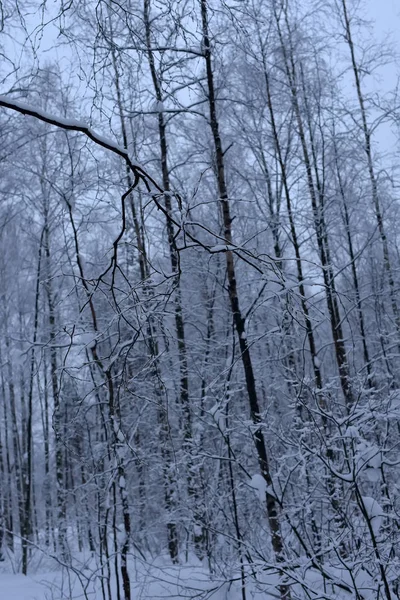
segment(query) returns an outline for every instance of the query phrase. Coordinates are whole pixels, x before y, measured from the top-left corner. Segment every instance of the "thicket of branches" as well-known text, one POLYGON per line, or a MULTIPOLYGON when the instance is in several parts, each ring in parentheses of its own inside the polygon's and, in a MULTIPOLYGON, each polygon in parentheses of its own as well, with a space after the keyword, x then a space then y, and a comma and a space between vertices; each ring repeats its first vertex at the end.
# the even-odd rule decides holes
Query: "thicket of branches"
POLYGON ((76 0, 58 7, 9 1, 1 9, 0 214, 1 331, 0 348, 0 539, 2 555, 27 574, 36 549, 55 557, 63 567, 81 575, 82 556, 92 556, 90 579, 97 581, 101 600, 133 599, 132 563, 164 556, 174 565, 200 560, 216 582, 239 580, 243 600, 250 600, 249 585, 284 598, 398 598, 399 586, 400 299, 397 150, 377 140, 396 138, 399 106, 395 79, 391 90, 379 77, 381 67, 396 62, 383 45, 375 44, 360 6, 349 0, 300 3, 293 0, 99 0, 76 0), (54 50, 41 54, 43 43, 54 50))

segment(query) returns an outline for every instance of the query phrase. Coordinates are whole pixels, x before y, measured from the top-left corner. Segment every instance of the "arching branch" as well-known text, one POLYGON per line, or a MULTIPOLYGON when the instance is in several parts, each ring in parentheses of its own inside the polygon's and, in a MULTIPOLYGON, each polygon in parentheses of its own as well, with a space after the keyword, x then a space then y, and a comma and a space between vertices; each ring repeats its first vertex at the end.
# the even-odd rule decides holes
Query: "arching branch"
POLYGON ((135 176, 142 180, 150 191, 155 191, 162 193, 162 189, 157 183, 146 171, 142 166, 132 161, 126 150, 113 141, 98 134, 84 123, 78 120, 64 118, 59 116, 55 116, 39 109, 34 108, 30 105, 15 99, 11 99, 9 96, 0 95, 0 106, 7 108, 24 115, 31 116, 41 121, 69 131, 74 131, 82 133, 92 141, 103 148, 108 150, 119 156, 123 159, 135 176))

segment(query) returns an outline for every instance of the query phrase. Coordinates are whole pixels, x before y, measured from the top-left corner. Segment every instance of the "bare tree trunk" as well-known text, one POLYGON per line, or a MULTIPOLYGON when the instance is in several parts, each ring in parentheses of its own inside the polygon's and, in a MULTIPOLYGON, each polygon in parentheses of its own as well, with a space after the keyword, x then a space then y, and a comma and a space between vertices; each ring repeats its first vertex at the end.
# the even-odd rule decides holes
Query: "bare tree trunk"
POLYGON ((22 541, 22 573, 27 575, 28 565, 29 543, 33 531, 32 522, 33 471, 32 468, 32 430, 33 424, 32 420, 33 414, 33 395, 35 368, 35 345, 37 341, 38 332, 39 316, 40 273, 41 269, 43 232, 39 244, 35 297, 34 321, 33 338, 33 346, 31 352, 30 370, 29 383, 26 428, 23 434, 26 439, 26 446, 24 455, 25 469, 24 467, 25 478, 24 519, 22 541))
POLYGON ((390 300, 397 332, 400 333, 400 314, 396 294, 397 294, 390 257, 389 247, 384 224, 373 160, 371 144, 371 132, 368 125, 367 114, 364 97, 361 85, 360 73, 356 58, 350 19, 347 7, 347 0, 341 0, 343 12, 343 21, 345 32, 345 39, 349 48, 351 58, 351 62, 359 105, 361 118, 361 127, 364 138, 364 146, 367 162, 368 172, 371 188, 373 204, 379 234, 382 245, 384 266, 388 279, 390 300))
POLYGON ((322 388, 322 377, 317 355, 317 348, 312 323, 309 312, 305 290, 303 270, 298 237, 294 219, 290 189, 288 179, 285 159, 281 148, 281 144, 275 117, 275 111, 273 105, 268 68, 262 40, 259 36, 259 41, 263 63, 264 78, 266 86, 268 110, 270 116, 272 132, 279 163, 286 201, 286 205, 290 228, 291 240, 295 254, 297 274, 302 312, 304 316, 306 330, 315 382, 316 388, 319 393, 322 388))
POLYGON ((54 296, 52 283, 51 254, 50 247, 49 212, 48 201, 45 190, 43 188, 44 216, 44 247, 46 263, 46 277, 45 288, 47 296, 48 310, 50 369, 50 380, 53 399, 53 419, 52 423, 54 432, 55 446, 56 493, 57 509, 58 547, 60 553, 64 560, 68 560, 69 554, 67 540, 66 507, 63 450, 60 396, 58 377, 59 370, 56 343, 56 319, 54 301, 54 296))
POLYGON ((178 350, 180 379, 179 394, 181 407, 183 415, 184 450, 186 454, 185 460, 188 471, 188 493, 194 518, 194 525, 192 535, 195 548, 200 558, 204 556, 206 535, 204 524, 204 516, 199 508, 200 504, 199 497, 197 476, 193 466, 194 453, 192 425, 189 390, 189 379, 187 350, 184 320, 182 306, 182 294, 180 278, 179 256, 176 248, 174 227, 172 219, 173 215, 170 175, 168 164, 168 151, 166 125, 163 109, 163 99, 162 86, 156 66, 152 49, 150 11, 150 0, 144 0, 143 9, 143 14, 145 29, 146 48, 151 77, 157 103, 159 107, 158 116, 158 131, 165 210, 167 216, 166 223, 171 269, 173 275, 175 326, 178 350))
MULTIPOLYGON (((257 453, 261 473, 267 485, 266 498, 266 508, 271 533, 273 550, 278 564, 284 562, 284 549, 277 501, 271 492, 272 479, 267 451, 261 424, 261 415, 250 351, 245 331, 245 321, 241 312, 239 301, 233 252, 229 249, 232 244, 232 223, 225 174, 224 156, 218 122, 210 40, 208 26, 208 11, 207 0, 200 0, 204 57, 206 66, 210 120, 215 149, 218 189, 223 218, 224 236, 227 245, 226 256, 226 264, 229 296, 233 318, 237 334, 245 376, 251 418, 255 426, 253 437, 257 453)), ((279 585, 281 598, 290 599, 290 588, 283 583, 279 585)))
MULTIPOLYGON (((161 451, 163 460, 164 486, 164 495, 166 504, 168 545, 170 556, 173 563, 178 563, 179 543, 176 523, 172 515, 177 511, 173 499, 176 482, 172 473, 173 465, 173 459, 170 449, 170 434, 166 411, 162 398, 162 391, 160 387, 160 375, 158 365, 158 357, 159 353, 157 337, 152 317, 148 316, 147 323, 148 346, 153 365, 153 375, 155 382, 155 390, 158 408, 157 413, 160 432, 161 451)), ((129 195, 138 254, 139 271, 147 300, 151 298, 151 291, 146 282, 150 276, 142 230, 133 196, 129 195)), ((113 66, 118 107, 124 149, 128 151, 128 136, 124 111, 119 71, 115 47, 113 43, 113 36, 112 17, 109 10, 109 33, 111 44, 110 48, 113 66)), ((127 169, 127 181, 128 189, 132 188, 133 182, 129 169, 127 169)), ((138 461, 139 476, 141 481, 139 488, 143 497, 143 490, 141 466, 138 461)), ((140 439, 138 431, 136 441, 140 439)))
MULTIPOLYGON (((306 171, 307 184, 310 196, 319 253, 325 287, 327 304, 335 350, 335 355, 338 367, 341 388, 348 407, 353 404, 354 398, 351 386, 348 363, 340 314, 331 259, 324 213, 324 194, 318 178, 314 183, 312 155, 309 151, 299 101, 297 85, 297 76, 291 37, 291 31, 285 6, 282 8, 289 37, 288 43, 284 40, 280 19, 274 2, 274 14, 288 81, 302 149, 304 163, 306 171)), ((312 153, 316 151, 312 143, 312 153)))
POLYGON ((39 395, 41 406, 41 413, 43 437, 44 463, 44 482, 43 487, 45 507, 45 542, 46 546, 50 546, 50 540, 53 535, 52 514, 52 501, 50 477, 50 435, 49 412, 49 396, 47 356, 45 352, 42 357, 43 365, 43 387, 41 390, 39 372, 37 378, 37 383, 38 389, 42 391, 39 395))
POLYGON ((368 376, 367 381, 368 387, 372 387, 373 383, 371 365, 368 348, 364 315, 362 305, 359 280, 356 263, 356 258, 354 250, 350 219, 341 171, 336 142, 334 136, 334 142, 335 164, 338 185, 343 207, 344 221, 350 261, 355 297, 357 313, 362 345, 364 361, 368 376))
MULTIPOLYGON (((5 462, 4 468, 5 470, 5 476, 4 481, 6 482, 4 498, 4 511, 3 515, 6 532, 5 540, 7 548, 14 552, 14 525, 12 495, 12 468, 10 454, 9 438, 10 430, 8 423, 8 412, 6 404, 6 388, 4 376, 2 370, 1 375, 1 389, 3 402, 4 438, 5 462)), ((3 364, 2 354, 0 345, 0 363, 3 364)))
MULTIPOLYGON (((125 461, 121 452, 124 437, 121 428, 121 418, 118 397, 115 393, 112 370, 112 366, 106 369, 97 351, 97 340, 90 348, 93 361, 97 368, 107 392, 109 418, 108 427, 113 459, 115 463, 115 472, 113 476, 118 479, 116 483, 121 501, 122 515, 124 527, 124 537, 121 548, 121 563, 120 568, 123 587, 124 600, 131 600, 131 586, 127 560, 129 552, 131 539, 131 521, 128 498, 126 487, 126 474, 125 461)), ((72 228, 75 250, 75 256, 80 278, 89 308, 91 319, 91 324, 94 334, 99 334, 97 315, 92 296, 84 274, 79 245, 78 234, 72 212, 71 206, 68 202, 69 215, 72 228)))
POLYGON ((22 467, 21 446, 20 433, 18 424, 14 375, 14 371, 12 363, 10 343, 8 330, 7 317, 5 323, 5 339, 7 355, 8 377, 8 388, 9 404, 11 423, 11 430, 13 441, 13 463, 17 501, 19 525, 19 531, 21 538, 24 536, 24 483, 22 473, 22 467))
MULTIPOLYGON (((6 496, 6 485, 2 485, 0 488, 0 562, 4 561, 3 551, 7 533, 8 521, 7 523, 8 503, 8 499, 6 496)), ((4 450, 3 445, 3 434, 0 420, 0 481, 4 482, 4 484, 8 483, 6 467, 3 454, 4 450)), ((4 386, 3 377, 1 377, 1 389, 3 400, 5 400, 5 388, 4 386)), ((0 364, 1 362, 1 353, 0 355, 0 364)))

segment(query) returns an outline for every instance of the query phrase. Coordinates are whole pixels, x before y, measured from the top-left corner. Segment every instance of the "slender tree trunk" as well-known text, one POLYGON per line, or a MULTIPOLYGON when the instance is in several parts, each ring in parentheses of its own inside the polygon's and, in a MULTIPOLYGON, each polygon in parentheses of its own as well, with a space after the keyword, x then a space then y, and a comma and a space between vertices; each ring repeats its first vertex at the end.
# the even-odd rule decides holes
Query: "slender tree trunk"
POLYGON ((53 427, 55 439, 55 460, 56 482, 57 519, 58 537, 58 548, 64 560, 67 560, 69 556, 67 540, 66 507, 64 469, 64 465, 60 395, 58 376, 59 369, 56 345, 56 320, 52 279, 49 222, 47 199, 45 189, 44 192, 44 247, 46 263, 46 280, 45 287, 47 296, 48 310, 50 369, 50 381, 53 400, 53 427))
POLYGON ((361 121, 361 127, 364 139, 364 146, 367 162, 368 172, 371 188, 373 205, 380 238, 382 244, 384 268, 388 277, 389 287, 389 295, 395 323, 398 335, 400 332, 400 314, 397 302, 397 294, 390 257, 389 246, 384 224, 377 183, 374 166, 371 143, 371 132, 368 125, 367 114, 364 97, 361 85, 360 72, 357 62, 352 34, 351 23, 347 7, 347 0, 341 0, 343 12, 343 20, 345 32, 345 39, 349 48, 352 68, 360 111, 361 121))
POLYGON ((322 388, 322 377, 317 354, 317 348, 312 323, 310 316, 304 285, 304 279, 300 248, 293 212, 291 195, 287 172, 286 164, 282 150, 279 134, 275 118, 275 111, 273 106, 268 68, 266 61, 265 52, 261 38, 259 38, 259 42, 262 54, 264 78, 266 86, 267 100, 268 108, 275 147, 281 172, 282 182, 284 190, 292 244, 294 248, 301 306, 304 318, 314 377, 316 388, 319 393, 322 388))
POLYGON ((181 407, 183 415, 184 450, 186 454, 185 460, 188 471, 188 493, 194 518, 193 537, 194 545, 197 553, 202 559, 205 549, 205 536, 204 521, 202 510, 198 508, 200 504, 199 497, 197 475, 193 466, 194 454, 192 423, 189 390, 189 379, 187 349, 184 320, 182 305, 182 293, 180 279, 179 255, 176 248, 174 227, 172 219, 173 214, 170 175, 168 164, 168 151, 166 125, 163 109, 163 99, 162 87, 156 67, 154 56, 152 49, 150 11, 150 0, 144 0, 143 9, 145 32, 146 47, 151 77, 157 103, 159 107, 158 114, 158 135, 160 151, 162 177, 164 196, 164 203, 167 217, 166 223, 171 269, 173 276, 175 326, 178 350, 180 379, 179 394, 181 407))
MULTIPOLYGON (((120 567, 124 600, 131 600, 131 585, 128 566, 128 560, 131 538, 131 521, 127 491, 127 483, 125 461, 123 456, 124 438, 121 428, 121 417, 118 396, 115 392, 112 366, 106 369, 97 351, 97 340, 90 349, 93 361, 101 377, 107 393, 108 413, 108 428, 110 438, 109 442, 112 450, 112 457, 115 464, 114 475, 116 479, 115 485, 117 486, 121 503, 122 516, 124 528, 124 537, 121 547, 121 560, 120 567)), ((79 246, 78 234, 70 203, 68 205, 70 221, 72 227, 75 250, 75 256, 81 282, 83 287, 91 318, 91 326, 96 336, 99 332, 97 315, 92 296, 84 272, 79 246)))
MULTIPOLYGON (((5 490, 7 490, 4 499, 4 525, 6 529, 6 537, 5 539, 7 548, 14 552, 14 518, 13 514, 12 471, 12 467, 10 455, 10 450, 9 437, 11 433, 9 426, 8 415, 8 409, 6 405, 6 386, 3 371, 1 373, 1 388, 3 403, 4 439, 5 461, 5 479, 6 485, 5 490)), ((3 359, 0 345, 0 363, 3 364, 3 359)))
MULTIPOLYGON (((164 494, 167 516, 167 524, 168 546, 171 559, 173 563, 178 563, 179 547, 177 527, 174 516, 176 509, 173 499, 174 493, 177 483, 173 475, 173 459, 170 449, 170 435, 166 412, 162 398, 163 394, 160 385, 161 378, 158 365, 158 358, 159 352, 157 338, 153 320, 150 315, 147 321, 148 346, 153 365, 153 375, 155 383, 155 391, 158 405, 157 414, 160 431, 161 450, 163 462, 164 484, 164 494)), ((138 214, 132 194, 129 195, 138 255, 139 272, 144 286, 146 300, 150 300, 152 295, 150 287, 146 283, 150 276, 144 242, 138 214)), ((124 149, 128 150, 128 136, 126 124, 118 65, 115 47, 111 42, 111 54, 113 66, 118 107, 124 149)), ((139 478, 141 482, 139 485, 141 500, 144 503, 144 493, 140 461, 138 461, 139 478)), ((133 182, 129 169, 127 169, 127 180, 128 190, 132 187, 133 182)), ((112 17, 109 11, 110 40, 113 41, 112 17)), ((140 440, 138 431, 135 440, 140 440)))
POLYGON ((364 315, 362 305, 359 280, 356 263, 356 258, 354 250, 350 219, 341 171, 337 149, 337 145, 334 139, 335 165, 337 178, 340 196, 342 201, 344 221, 350 261, 355 297, 357 313, 361 338, 365 366, 367 370, 368 377, 367 384, 369 388, 373 386, 371 365, 368 348, 364 315))
MULTIPOLYGON (((218 121, 210 40, 208 26, 208 11, 207 0, 200 0, 204 56, 206 67, 210 121, 214 143, 216 161, 218 189, 223 218, 224 236, 227 245, 226 256, 226 264, 230 304, 237 334, 246 381, 246 386, 250 407, 251 418, 255 426, 253 437, 258 457, 261 473, 267 485, 266 498, 267 513, 272 539, 272 545, 278 564, 284 562, 284 549, 277 501, 270 491, 272 487, 272 479, 264 436, 261 425, 262 421, 250 351, 245 331, 245 322, 240 308, 233 252, 229 248, 232 244, 232 222, 225 175, 224 155, 218 121)), ((288 586, 282 583, 280 587, 280 594, 282 599, 290 599, 290 590, 288 586)))
MULTIPOLYGON (((287 31, 289 35, 289 42, 285 41, 275 3, 274 6, 274 14, 288 81, 301 145, 306 173, 306 179, 311 201, 315 229, 325 288, 327 304, 339 375, 342 391, 348 407, 353 404, 354 398, 351 386, 348 363, 336 290, 329 248, 323 203, 323 190, 319 183, 314 183, 312 156, 309 151, 298 96, 296 68, 294 58, 294 51, 292 47, 291 32, 285 7, 283 10, 287 31)), ((314 145, 311 152, 315 152, 314 145)))
MULTIPOLYGON (((3 552, 7 526, 7 513, 8 509, 7 504, 6 489, 6 485, 2 485, 0 488, 0 562, 4 561, 3 552)), ((3 433, 0 421, 0 481, 7 483, 7 474, 3 454, 4 450, 3 445, 3 433)), ((4 402, 5 394, 5 389, 3 383, 3 379, 1 376, 1 389, 3 400, 4 402)), ((0 362, 1 364, 1 357, 0 362)))
MULTIPOLYGON (((52 499, 50 479, 50 434, 49 411, 49 396, 48 375, 47 356, 45 352, 42 358, 43 364, 43 387, 41 395, 40 393, 43 440, 44 460, 44 482, 43 487, 45 503, 45 545, 49 547, 54 528, 52 524, 52 499)), ((39 373, 37 379, 38 381, 38 389, 41 390, 39 373)))
POLYGON ((11 355, 11 351, 7 320, 6 318, 5 325, 5 339, 7 355, 8 377, 8 387, 9 405, 11 421, 11 430, 13 441, 13 465, 17 500, 19 527, 19 533, 22 539, 24 535, 24 484, 22 470, 21 443, 17 414, 16 395, 14 377, 14 372, 11 355))
POLYGON ((40 279, 42 255, 42 246, 43 234, 40 240, 38 258, 36 281, 34 318, 33 345, 31 352, 30 370, 27 413, 26 428, 24 435, 26 441, 26 445, 24 457, 25 465, 25 493, 24 520, 22 540, 22 573, 26 575, 28 570, 29 542, 33 532, 32 523, 33 516, 32 511, 33 476, 32 463, 32 430, 33 424, 32 420, 33 404, 33 395, 35 368, 35 345, 37 341, 39 320, 39 309, 40 279))

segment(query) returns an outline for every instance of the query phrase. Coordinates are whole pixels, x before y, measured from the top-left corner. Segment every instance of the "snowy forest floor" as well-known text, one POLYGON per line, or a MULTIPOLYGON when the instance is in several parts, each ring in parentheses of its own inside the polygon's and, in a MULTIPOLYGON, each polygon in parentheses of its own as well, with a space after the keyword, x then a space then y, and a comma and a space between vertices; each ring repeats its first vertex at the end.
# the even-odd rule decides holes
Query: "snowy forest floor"
MULTIPOLYGON (((14 571, 19 567, 17 563, 9 558, 0 564, 0 600, 99 600, 103 598, 100 573, 90 556, 74 555, 74 569, 62 568, 53 558, 43 556, 32 561, 31 572, 26 576, 14 571)), ((160 559, 147 562, 131 561, 130 574, 133 598, 144 600, 156 600, 164 598, 171 600, 186 598, 221 600, 241 600, 242 594, 239 577, 233 576, 229 582, 224 578, 213 576, 193 557, 191 561, 185 565, 173 566, 166 560, 160 559)), ((263 581, 262 589, 257 590, 254 584, 246 585, 248 598, 252 600, 269 600, 277 597, 276 579, 270 578, 269 582, 263 581), (266 591, 270 587, 271 595, 266 591)), ((112 597, 116 597, 115 578, 111 575, 112 597)))
MULTIPOLYGON (((243 600, 273 600, 280 597, 277 576, 259 569, 256 578, 250 576, 246 578, 245 595, 242 594, 240 574, 232 572, 229 576, 210 574, 209 569, 192 556, 185 564, 183 556, 181 565, 172 565, 166 557, 146 560, 133 558, 129 565, 132 597, 136 600, 186 599, 197 600, 243 600)), ((20 565, 16 559, 10 555, 0 565, 0 600, 101 600, 105 598, 122 598, 123 592, 117 593, 114 571, 114 564, 110 564, 109 584, 110 594, 107 590, 107 574, 104 570, 104 595, 101 584, 101 571, 96 565, 95 561, 89 554, 75 553, 72 559, 70 568, 63 567, 53 558, 37 549, 31 559, 29 575, 25 576, 20 573, 20 565)), ((348 573, 340 569, 328 569, 339 587, 325 584, 320 575, 312 569, 306 569, 302 574, 298 573, 298 582, 290 586, 292 599, 319 598, 334 600, 351 600, 352 595, 340 588, 340 584, 350 585, 348 573)), ((362 568, 355 580, 363 599, 370 600, 377 597, 373 585, 362 568)))

